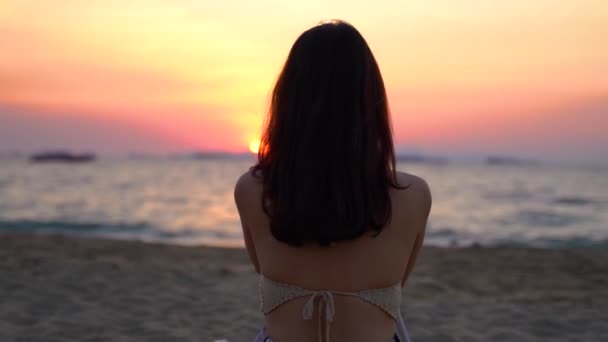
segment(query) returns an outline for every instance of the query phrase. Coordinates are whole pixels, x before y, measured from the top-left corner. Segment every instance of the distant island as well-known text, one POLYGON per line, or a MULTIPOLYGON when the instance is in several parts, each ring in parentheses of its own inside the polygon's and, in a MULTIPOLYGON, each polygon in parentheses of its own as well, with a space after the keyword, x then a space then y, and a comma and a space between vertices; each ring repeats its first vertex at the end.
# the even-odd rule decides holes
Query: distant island
POLYGON ((168 159, 179 160, 213 160, 236 159, 251 159, 257 156, 249 152, 235 153, 226 152, 220 151, 196 151, 194 152, 184 153, 170 154, 168 159))
POLYGON ((417 163, 444 164, 448 162, 448 159, 440 157, 435 157, 427 156, 419 154, 397 154, 395 158, 398 162, 417 163))
POLYGON ((96 155, 91 153, 76 154, 64 151, 53 151, 51 152, 44 152, 31 155, 29 159, 32 162, 40 163, 45 162, 53 162, 76 163, 91 162, 96 159, 96 155))
POLYGON ((486 165, 506 165, 525 166, 529 166, 538 165, 541 163, 536 160, 516 158, 512 157, 502 156, 488 156, 486 159, 486 165))
POLYGON ((23 156, 20 152, 16 151, 0 151, 0 160, 14 160, 18 159, 23 158, 23 156))

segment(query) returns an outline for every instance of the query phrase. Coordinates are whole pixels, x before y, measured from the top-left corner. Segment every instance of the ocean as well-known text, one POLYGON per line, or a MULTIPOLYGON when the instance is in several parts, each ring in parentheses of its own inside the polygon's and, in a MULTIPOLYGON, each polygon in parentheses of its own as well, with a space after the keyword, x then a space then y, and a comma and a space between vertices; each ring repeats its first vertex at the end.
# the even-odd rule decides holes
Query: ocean
MULTIPOLYGON (((0 160, 0 231, 50 233, 130 239, 188 245, 202 244, 216 246, 243 247, 242 232, 233 199, 233 186, 238 177, 253 164, 253 158, 173 158, 103 159, 88 163, 35 163, 19 159, 0 160)), ((608 167, 561 165, 489 165, 482 162, 400 163, 397 169, 421 176, 427 180, 433 193, 433 204, 425 244, 443 246, 496 245, 529 246, 547 248, 576 247, 608 247, 608 167)))

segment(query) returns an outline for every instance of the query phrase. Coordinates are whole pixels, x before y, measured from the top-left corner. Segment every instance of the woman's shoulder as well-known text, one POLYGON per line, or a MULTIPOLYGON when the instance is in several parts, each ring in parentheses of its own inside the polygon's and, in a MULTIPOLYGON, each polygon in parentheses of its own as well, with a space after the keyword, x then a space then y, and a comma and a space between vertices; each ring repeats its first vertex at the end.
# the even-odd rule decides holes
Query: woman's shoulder
POLYGON ((241 199, 250 198, 261 192, 262 188, 262 178, 252 170, 248 170, 240 176, 237 180, 235 185, 234 192, 235 199, 237 202, 241 199))
POLYGON ((431 190, 426 180, 421 177, 403 172, 397 172, 397 181, 401 187, 405 187, 402 189, 396 189, 398 197, 409 203, 415 203, 419 205, 422 210, 430 210, 432 202, 431 190))

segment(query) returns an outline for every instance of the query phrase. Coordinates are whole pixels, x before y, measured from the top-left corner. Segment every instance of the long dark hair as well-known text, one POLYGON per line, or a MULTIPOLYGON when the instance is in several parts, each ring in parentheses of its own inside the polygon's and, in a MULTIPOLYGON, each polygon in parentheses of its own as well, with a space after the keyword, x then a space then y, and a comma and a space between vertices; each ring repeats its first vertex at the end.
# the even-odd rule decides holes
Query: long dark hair
POLYGON ((295 42, 273 90, 269 113, 258 156, 258 162, 251 171, 263 179, 263 209, 270 218, 271 232, 276 239, 294 246, 300 246, 310 240, 325 246, 333 242, 354 239, 369 231, 376 236, 390 220, 392 213, 389 191, 391 187, 400 188, 396 178, 395 159, 386 93, 378 65, 364 38, 354 27, 344 21, 330 21, 316 26, 304 32, 295 42))

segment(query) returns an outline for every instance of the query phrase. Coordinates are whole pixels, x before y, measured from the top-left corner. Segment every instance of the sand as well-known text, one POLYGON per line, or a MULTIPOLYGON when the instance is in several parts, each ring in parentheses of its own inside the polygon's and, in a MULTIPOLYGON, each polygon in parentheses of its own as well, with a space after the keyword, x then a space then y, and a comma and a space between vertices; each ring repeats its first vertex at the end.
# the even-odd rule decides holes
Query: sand
MULTIPOLYGON (((251 341, 263 321, 258 311, 256 274, 248 263, 244 250, 206 247, 184 247, 134 242, 54 236, 0 234, 0 341, 212 341, 225 338, 231 342, 251 341)), ((514 248, 469 248, 449 249, 424 247, 413 276, 404 290, 404 311, 414 342, 427 341, 608 341, 608 251, 576 249, 549 250, 514 248)))

